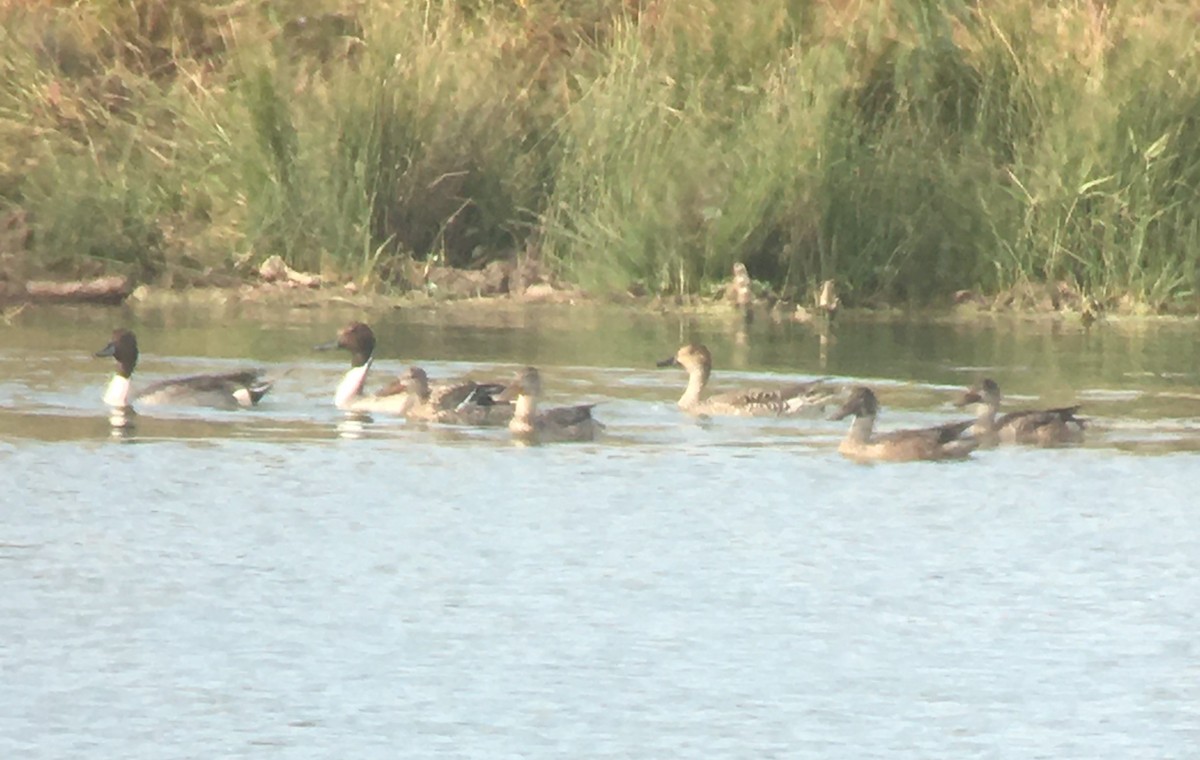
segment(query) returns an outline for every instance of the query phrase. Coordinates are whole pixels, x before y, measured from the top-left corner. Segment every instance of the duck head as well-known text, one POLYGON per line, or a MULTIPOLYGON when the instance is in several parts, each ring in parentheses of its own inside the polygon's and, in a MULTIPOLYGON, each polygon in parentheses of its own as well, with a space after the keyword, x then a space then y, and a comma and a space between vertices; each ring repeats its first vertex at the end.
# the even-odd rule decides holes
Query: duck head
POLYGON ((118 329, 113 331, 111 340, 105 347, 95 353, 95 357, 113 357, 117 361, 118 367, 117 374, 127 379, 131 376, 139 356, 137 341, 133 332, 123 329, 118 329))
POLYGON ((986 378, 977 382, 961 395, 954 405, 961 407, 973 404, 984 404, 990 406, 998 406, 1001 399, 1001 394, 998 384, 991 379, 986 378))
POLYGON ((712 362, 711 354, 708 348, 702 344, 692 343, 683 346, 672 356, 657 362, 657 367, 667 367, 671 366, 682 367, 690 374, 699 373, 706 377, 711 372, 712 362))
POLYGON ((873 391, 864 386, 858 386, 853 389, 848 399, 829 419, 834 420, 841 420, 849 416, 874 417, 878 411, 878 403, 873 391))
POLYGON ((334 340, 314 346, 314 350, 324 350, 345 349, 351 353, 351 367, 365 366, 370 360, 375 347, 375 337, 371 328, 366 323, 355 321, 343 328, 334 340))
POLYGON ((430 394, 430 388, 427 374, 421 367, 410 367, 398 378, 398 386, 399 390, 410 393, 417 398, 424 400, 429 398, 430 394))
POLYGON ((499 395, 495 396, 495 401, 500 402, 512 401, 520 396, 533 397, 539 396, 541 391, 540 375, 537 369, 533 367, 525 367, 517 372, 512 382, 499 395))

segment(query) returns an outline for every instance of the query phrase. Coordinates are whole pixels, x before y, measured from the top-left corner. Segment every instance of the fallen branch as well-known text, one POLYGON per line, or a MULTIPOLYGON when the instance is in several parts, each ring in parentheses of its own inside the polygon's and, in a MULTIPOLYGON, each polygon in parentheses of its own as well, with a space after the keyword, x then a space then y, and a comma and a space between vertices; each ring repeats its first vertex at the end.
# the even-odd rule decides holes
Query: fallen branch
MULTIPOLYGON (((132 285, 127 277, 121 276, 108 276, 85 281, 28 281, 24 287, 26 301, 37 303, 87 303, 118 304, 124 301, 132 292, 132 285)), ((14 300, 20 300, 19 292, 14 300)))

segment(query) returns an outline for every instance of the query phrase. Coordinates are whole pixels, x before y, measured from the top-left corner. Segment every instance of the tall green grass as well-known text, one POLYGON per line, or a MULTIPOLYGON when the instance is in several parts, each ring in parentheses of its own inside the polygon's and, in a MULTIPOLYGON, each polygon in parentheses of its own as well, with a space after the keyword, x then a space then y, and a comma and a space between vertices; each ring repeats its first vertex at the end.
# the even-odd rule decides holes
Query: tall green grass
POLYGON ((953 291, 1081 294, 1130 309, 1195 309, 1200 281, 1200 62, 1187 4, 995 2, 720 2, 716 0, 537 0, 509 3, 308 0, 293 5, 151 0, 43 6, 0 0, 0 209, 21 211, 35 232, 26 257, 68 270, 90 260, 152 277, 229 267, 240 258, 282 254, 294 267, 396 283, 409 258, 472 267, 498 259, 533 257, 593 291, 705 292, 739 261, 786 296, 805 298, 823 279, 838 278, 848 303, 945 302, 953 291))

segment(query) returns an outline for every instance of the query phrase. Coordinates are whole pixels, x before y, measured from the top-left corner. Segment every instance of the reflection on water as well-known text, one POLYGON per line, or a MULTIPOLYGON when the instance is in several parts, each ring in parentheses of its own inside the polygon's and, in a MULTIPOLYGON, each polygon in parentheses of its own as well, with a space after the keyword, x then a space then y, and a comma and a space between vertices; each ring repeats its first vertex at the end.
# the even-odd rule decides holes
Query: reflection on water
POLYGON ((381 757, 565 757, 1189 757, 1199 742, 1200 673, 1194 633, 1200 620, 1200 514, 1193 505, 1200 436, 1200 385, 1194 324, 1107 325, 1091 331, 1024 321, 992 326, 842 320, 824 340, 816 328, 757 319, 738 338, 736 322, 593 310, 463 311, 365 314, 307 309, 253 319, 95 310, 26 310, 15 327, 0 330, 0 467, 6 482, 0 515, 1 744, 12 757, 263 755, 381 757), (1080 401, 1093 423, 1085 446, 1059 449, 999 448, 957 465, 855 466, 835 454, 845 426, 821 419, 683 419, 674 406, 684 377, 653 364, 691 338, 708 342, 715 356, 714 389, 826 376, 876 387, 886 429, 958 419, 954 395, 984 372, 1001 383, 1010 405, 1080 401), (498 376, 523 363, 542 366, 550 404, 593 401, 608 431, 599 443, 518 448, 503 429, 457 428, 342 415, 331 403, 344 364, 308 349, 353 316, 371 320, 381 343, 372 385, 418 361, 435 377, 498 376), (134 382, 258 363, 283 376, 259 409, 237 412, 163 408, 112 419, 99 400, 112 367, 88 353, 118 323, 136 328, 145 354, 134 382))
POLYGON ((122 440, 130 439, 133 435, 136 421, 136 411, 131 407, 111 407, 108 413, 108 421, 110 429, 110 436, 115 439, 122 440))
POLYGON ((348 439, 358 439, 363 437, 368 425, 373 421, 369 415, 357 413, 347 413, 337 424, 338 433, 340 437, 348 439))

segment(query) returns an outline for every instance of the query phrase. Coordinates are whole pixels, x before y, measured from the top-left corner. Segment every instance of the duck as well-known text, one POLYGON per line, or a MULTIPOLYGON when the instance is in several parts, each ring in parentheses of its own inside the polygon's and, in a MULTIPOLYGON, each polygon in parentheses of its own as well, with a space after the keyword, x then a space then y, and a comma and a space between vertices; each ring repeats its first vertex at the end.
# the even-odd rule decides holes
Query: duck
POLYGON ((658 367, 677 366, 688 372, 688 385, 677 403, 680 409, 693 416, 785 416, 822 411, 830 396, 820 380, 795 384, 775 389, 748 389, 721 393, 701 398, 712 371, 712 358, 709 349, 701 343, 690 343, 683 346, 672 356, 657 362, 658 367))
POLYGON ((435 398, 431 390, 427 374, 423 368, 413 366, 397 379, 399 387, 407 396, 406 408, 403 413, 408 419, 449 424, 480 426, 507 425, 513 415, 513 403, 496 401, 495 397, 504 390, 503 386, 476 383, 468 381, 455 384, 435 398))
MULTIPOLYGON (((397 379, 374 394, 367 394, 365 390, 366 378, 373 361, 376 339, 372 328, 364 322, 353 321, 339 331, 334 340, 313 347, 318 351, 341 349, 349 351, 351 358, 351 366, 337 386, 334 397, 334 407, 347 412, 392 414, 405 416, 423 403, 420 399, 411 398, 403 378, 397 379)), ((452 408, 460 404, 477 391, 492 398, 506 387, 504 383, 479 383, 468 380, 436 383, 430 386, 430 397, 426 400, 436 408, 452 408)))
POLYGON ((879 407, 874 391, 864 386, 858 386, 852 390, 847 400, 829 419, 840 420, 852 414, 855 418, 848 433, 837 450, 847 458, 858 462, 881 461, 905 462, 927 460, 954 460, 967 458, 979 444, 978 439, 963 436, 976 423, 972 419, 929 428, 900 430, 878 435, 872 434, 879 407))
POLYGON ((114 409, 131 409, 135 400, 140 405, 149 406, 170 404, 204 406, 226 409, 248 408, 256 405, 271 388, 273 381, 264 378, 261 370, 250 369, 227 373, 194 375, 158 381, 133 394, 131 378, 140 356, 136 335, 128 329, 115 329, 107 346, 95 353, 95 357, 111 357, 116 360, 117 370, 108 385, 103 397, 105 404, 114 409))
POLYGON ((535 367, 525 367, 517 372, 515 378, 495 400, 502 402, 513 401, 514 410, 507 429, 517 438, 534 440, 538 442, 563 441, 593 441, 606 427, 592 416, 593 404, 558 407, 539 411, 536 406, 542 390, 540 375, 535 367))
POLYGON ((369 395, 364 392, 366 378, 372 363, 376 342, 374 333, 370 326, 360 321, 353 321, 339 331, 334 340, 314 346, 314 350, 320 351, 342 349, 351 352, 350 369, 344 374, 335 391, 334 407, 349 412, 369 412, 403 414, 408 402, 407 396, 397 384, 393 384, 377 394, 369 395))
POLYGON ((1023 410, 1012 412, 996 417, 1002 397, 998 384, 990 378, 984 378, 967 389, 955 403, 959 407, 974 404, 977 410, 977 417, 971 432, 986 445, 992 446, 1002 443, 1028 444, 1050 446, 1082 442, 1086 420, 1076 416, 1082 405, 1040 410, 1023 410))

